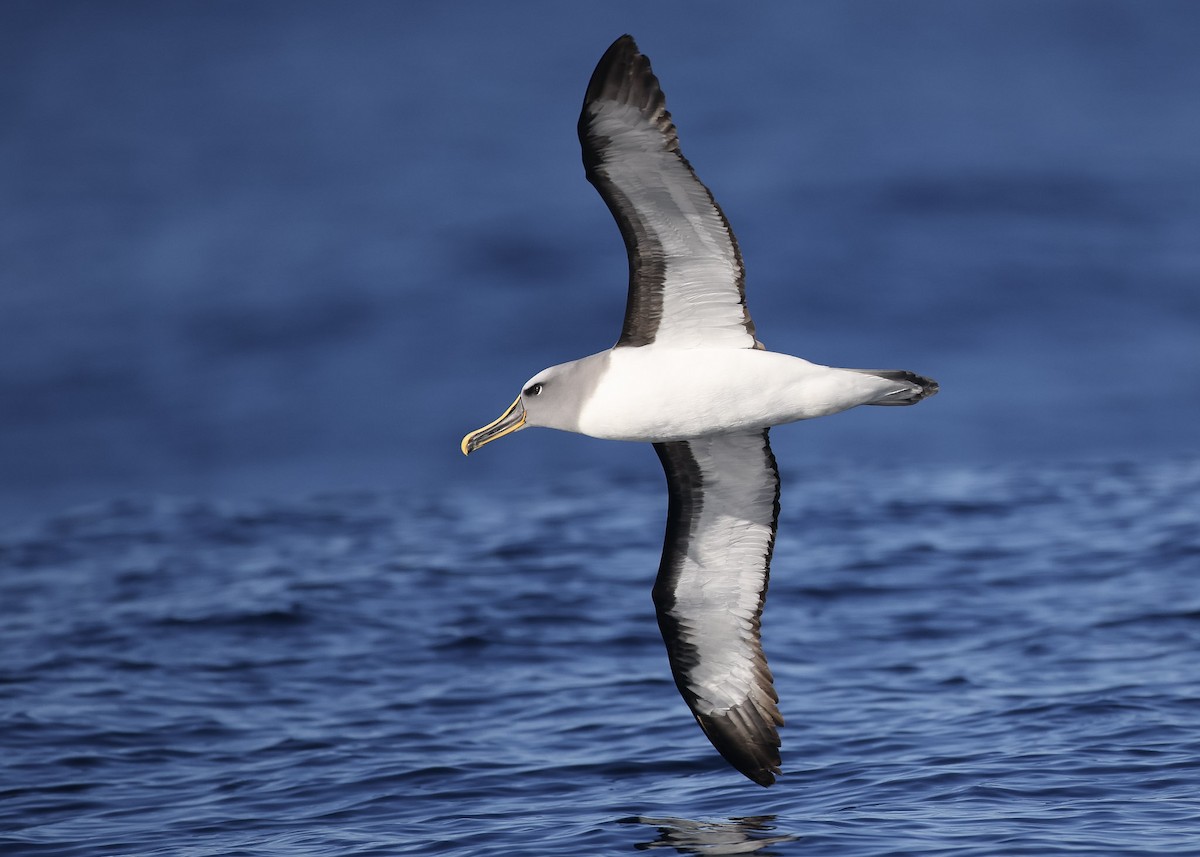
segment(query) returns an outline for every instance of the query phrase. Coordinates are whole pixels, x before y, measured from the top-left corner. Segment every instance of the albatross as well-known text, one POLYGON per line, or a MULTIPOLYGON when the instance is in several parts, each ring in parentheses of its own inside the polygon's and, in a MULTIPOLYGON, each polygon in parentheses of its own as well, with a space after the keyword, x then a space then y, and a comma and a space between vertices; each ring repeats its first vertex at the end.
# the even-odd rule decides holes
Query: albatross
POLYGON ((677 133, 656 76, 632 37, 624 34, 603 54, 587 87, 578 127, 586 176, 613 214, 627 249, 629 268, 627 306, 619 339, 611 349, 542 370, 527 381, 513 404, 496 420, 464 436, 460 447, 465 456, 496 439, 534 425, 606 439, 652 443, 665 471, 669 495, 664 546, 652 595, 675 684, 707 738, 732 766, 754 782, 769 787, 781 769, 778 698, 761 644, 760 624, 779 515, 779 472, 767 437, 772 426, 833 414, 861 405, 909 406, 938 392, 936 382, 908 371, 834 368, 763 348, 745 303, 743 259, 727 218, 680 150, 677 133))

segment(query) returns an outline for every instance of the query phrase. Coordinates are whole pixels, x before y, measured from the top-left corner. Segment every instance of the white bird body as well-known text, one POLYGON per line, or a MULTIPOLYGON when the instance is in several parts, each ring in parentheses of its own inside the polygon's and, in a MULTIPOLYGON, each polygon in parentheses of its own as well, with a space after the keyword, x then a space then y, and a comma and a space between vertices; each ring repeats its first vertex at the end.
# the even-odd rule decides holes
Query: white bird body
POLYGON ((651 442, 683 440, 746 429, 757 429, 832 414, 909 389, 909 384, 851 370, 827 367, 790 355, 754 349, 705 348, 683 349, 654 344, 639 348, 614 349, 573 362, 606 361, 605 369, 579 411, 577 425, 568 429, 600 439, 651 442))

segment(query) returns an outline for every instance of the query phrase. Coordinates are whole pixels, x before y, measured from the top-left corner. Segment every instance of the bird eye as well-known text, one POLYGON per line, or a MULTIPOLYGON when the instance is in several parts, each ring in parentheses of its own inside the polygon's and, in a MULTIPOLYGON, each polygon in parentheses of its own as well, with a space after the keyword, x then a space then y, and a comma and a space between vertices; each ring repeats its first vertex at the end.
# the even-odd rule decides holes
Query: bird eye
POLYGON ((524 394, 528 396, 539 396, 543 389, 543 385, 540 383, 535 383, 524 390, 524 394))

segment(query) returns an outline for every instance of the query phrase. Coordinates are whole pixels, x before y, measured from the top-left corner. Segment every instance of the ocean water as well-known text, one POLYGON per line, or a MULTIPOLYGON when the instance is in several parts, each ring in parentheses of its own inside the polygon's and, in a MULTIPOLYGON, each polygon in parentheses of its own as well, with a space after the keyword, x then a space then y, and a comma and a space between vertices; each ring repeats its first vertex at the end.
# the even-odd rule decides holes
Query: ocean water
POLYGON ((119 495, 301 496, 325 489, 424 490, 424 485, 510 479, 545 462, 572 468, 582 456, 627 471, 633 452, 546 435, 463 466, 456 439, 494 417, 539 369, 610 347, 623 319, 627 260, 614 222, 583 174, 575 128, 583 92, 597 58, 620 33, 631 32, 654 63, 688 157, 730 217, 746 259, 749 309, 767 346, 830 365, 912 369, 940 381, 938 402, 884 418, 852 414, 779 439, 783 459, 868 458, 885 463, 896 448, 937 461, 1112 459, 1195 454, 1200 391, 1200 99, 1200 6, 1187 0, 978 0, 831 0, 742 4, 608 1, 582 16, 567 4, 325 2, 9 2, 0 10, 0 266, 0 520, 22 520, 119 495))
POLYGON ((657 849, 688 854, 942 855, 1200 854, 1200 595, 1200 242, 1200 5, 1186 0, 812 0, 804 3, 608 2, 586 10, 564 3, 10 1, 0 4, 0 595, 0 855, 610 854, 657 849), (787 720, 782 780, 765 791, 728 769, 700 733, 672 685, 649 598, 667 501, 650 449, 530 430, 463 460, 458 438, 495 417, 536 370, 611 345, 623 314, 626 258, 608 211, 584 179, 574 129, 583 89, 599 54, 624 31, 653 59, 689 159, 724 207, 746 256, 749 308, 768 346, 833 365, 907 368, 938 379, 943 392, 914 409, 863 409, 772 433, 784 480, 783 514, 763 633, 787 720))
POLYGON ((647 476, 633 481, 590 469, 482 493, 329 495, 288 502, 119 501, 83 508, 7 534, 0 543, 0 689, 0 844, 5 854, 69 855, 412 854, 615 854, 657 848, 684 854, 1195 854, 1200 842, 1200 598, 1195 583, 1200 554, 1200 461, 939 470, 784 467, 785 501, 763 632, 786 718, 783 778, 766 791, 729 769, 699 732, 672 684, 649 600, 666 499, 647 449, 647 476))

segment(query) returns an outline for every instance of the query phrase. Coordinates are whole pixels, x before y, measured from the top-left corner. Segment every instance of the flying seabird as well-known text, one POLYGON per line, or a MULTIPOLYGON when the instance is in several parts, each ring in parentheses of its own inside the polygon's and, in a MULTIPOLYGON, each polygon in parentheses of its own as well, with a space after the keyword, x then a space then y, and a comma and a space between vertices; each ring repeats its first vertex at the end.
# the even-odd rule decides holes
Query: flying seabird
POLYGON ((586 175, 614 216, 626 246, 630 270, 626 311, 620 337, 612 349, 540 371, 525 384, 516 400, 497 420, 464 436, 460 446, 464 454, 527 426, 544 426, 599 438, 653 443, 666 474, 669 498, 665 542, 652 595, 675 683, 704 733, 729 764, 759 785, 770 786, 780 771, 778 699, 760 641, 760 622, 779 514, 779 475, 767 436, 771 426, 835 413, 860 405, 911 405, 937 392, 936 382, 907 371, 832 368, 763 348, 745 304, 743 260, 727 218, 682 154, 660 84, 630 35, 617 39, 600 59, 588 85, 578 126, 586 175))

